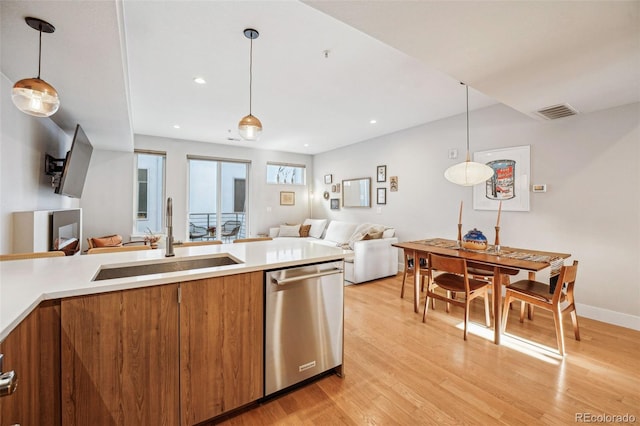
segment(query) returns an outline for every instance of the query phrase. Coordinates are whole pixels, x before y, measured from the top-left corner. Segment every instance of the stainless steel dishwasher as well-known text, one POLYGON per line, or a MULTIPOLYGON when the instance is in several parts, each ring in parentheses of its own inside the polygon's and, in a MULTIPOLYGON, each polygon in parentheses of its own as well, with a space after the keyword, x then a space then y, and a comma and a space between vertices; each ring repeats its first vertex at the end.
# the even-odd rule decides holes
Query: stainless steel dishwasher
POLYGON ((343 260, 265 272, 265 397, 304 380, 333 369, 341 376, 343 359, 343 314, 344 308, 343 260))

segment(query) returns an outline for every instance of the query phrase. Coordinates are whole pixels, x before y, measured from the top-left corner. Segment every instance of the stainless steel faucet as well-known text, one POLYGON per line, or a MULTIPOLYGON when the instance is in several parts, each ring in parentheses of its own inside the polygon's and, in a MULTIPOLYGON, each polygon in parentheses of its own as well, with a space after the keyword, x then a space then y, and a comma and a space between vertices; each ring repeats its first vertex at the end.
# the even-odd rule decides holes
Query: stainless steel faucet
POLYGON ((174 241, 172 227, 172 210, 173 212, 172 203, 172 199, 170 196, 167 201, 166 223, 167 225, 166 250, 165 257, 171 257, 175 256, 174 251, 174 241))

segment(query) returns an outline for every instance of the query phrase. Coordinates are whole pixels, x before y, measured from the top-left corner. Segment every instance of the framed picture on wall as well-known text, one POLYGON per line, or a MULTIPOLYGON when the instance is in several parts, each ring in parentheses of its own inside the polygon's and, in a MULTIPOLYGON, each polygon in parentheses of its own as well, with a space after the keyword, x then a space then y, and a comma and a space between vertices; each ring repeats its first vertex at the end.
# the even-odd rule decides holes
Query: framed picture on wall
POLYGON ((377 180, 375 181, 380 182, 386 182, 386 165, 379 165, 381 166, 377 166, 377 174, 376 172, 377 180))
POLYGON ((511 211, 530 211, 530 145, 491 150, 475 152, 473 157, 475 161, 489 166, 495 171, 494 175, 483 184, 475 185, 473 189, 473 209, 478 210, 497 210, 502 200, 502 210, 511 211))
POLYGON ((281 191, 280 194, 280 205, 291 206, 295 205, 295 192, 289 191, 281 191))
POLYGON ((324 175, 324 183, 327 184, 331 184, 332 182, 332 174, 326 174, 328 175, 324 175))
POLYGON ((335 198, 330 200, 330 208, 333 210, 337 210, 340 208, 339 199, 337 198, 335 198))
POLYGON ((386 188, 377 188, 377 204, 381 205, 386 204, 386 188))
POLYGON ((396 176, 391 176, 390 179, 390 191, 393 192, 397 192, 398 190, 398 177, 396 176))

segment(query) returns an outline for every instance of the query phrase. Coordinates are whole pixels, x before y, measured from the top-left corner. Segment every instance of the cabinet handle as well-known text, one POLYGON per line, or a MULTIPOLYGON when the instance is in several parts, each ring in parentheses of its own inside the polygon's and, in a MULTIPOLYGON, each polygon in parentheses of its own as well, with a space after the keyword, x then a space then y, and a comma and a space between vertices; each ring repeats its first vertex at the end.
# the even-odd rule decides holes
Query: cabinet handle
POLYGON ((2 366, 3 354, 0 354, 0 397, 11 395, 16 389, 18 382, 16 372, 12 371, 2 373, 2 366))

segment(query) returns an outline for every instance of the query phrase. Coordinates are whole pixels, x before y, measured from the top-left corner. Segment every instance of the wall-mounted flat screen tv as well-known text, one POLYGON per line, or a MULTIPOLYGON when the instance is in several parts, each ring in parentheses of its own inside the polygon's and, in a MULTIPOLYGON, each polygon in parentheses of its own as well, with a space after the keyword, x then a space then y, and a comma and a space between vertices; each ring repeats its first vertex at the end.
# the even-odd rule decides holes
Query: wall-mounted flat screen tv
POLYGON ((82 194, 88 169, 92 154, 93 148, 88 138, 78 123, 75 132, 71 148, 67 153, 64 163, 59 183, 55 190, 56 193, 76 198, 80 198, 82 194))

